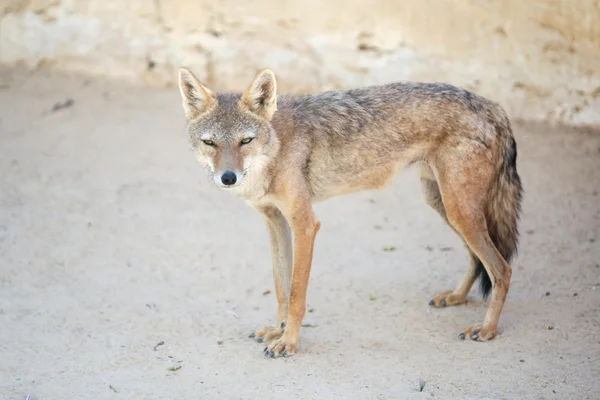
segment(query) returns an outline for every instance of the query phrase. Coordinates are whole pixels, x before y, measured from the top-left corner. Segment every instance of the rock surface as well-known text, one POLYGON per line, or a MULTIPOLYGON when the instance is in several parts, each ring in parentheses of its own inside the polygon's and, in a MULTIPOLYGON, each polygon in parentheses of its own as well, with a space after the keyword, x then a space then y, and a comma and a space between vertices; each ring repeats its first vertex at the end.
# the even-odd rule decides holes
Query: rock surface
POLYGON ((220 90, 242 90, 259 69, 269 66, 277 73, 280 90, 299 93, 403 80, 446 81, 475 91, 503 104, 513 118, 581 125, 600 125, 600 0, 518 0, 496 1, 457 0, 453 1, 418 0, 357 2, 306 0, 302 1, 274 0, 239 1, 231 0, 130 0, 5 0, 0 9, 0 63, 11 65, 42 66, 71 71, 125 78, 133 82, 156 85, 174 85, 178 66, 191 66, 206 84, 220 90))

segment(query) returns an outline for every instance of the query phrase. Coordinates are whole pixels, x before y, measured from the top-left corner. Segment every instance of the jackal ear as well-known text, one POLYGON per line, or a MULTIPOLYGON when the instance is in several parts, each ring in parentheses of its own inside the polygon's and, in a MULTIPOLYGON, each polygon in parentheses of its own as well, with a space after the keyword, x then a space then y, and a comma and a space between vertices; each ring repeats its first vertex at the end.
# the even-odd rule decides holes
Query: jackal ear
POLYGON ((265 119, 269 122, 277 109, 277 96, 276 81, 274 73, 269 69, 264 69, 259 72, 253 82, 242 97, 242 104, 252 112, 265 119))
POLYGON ((183 106, 185 114, 188 119, 192 119, 198 116, 210 106, 216 99, 216 98, 213 92, 202 84, 188 68, 183 67, 179 69, 179 87, 183 102, 183 106))

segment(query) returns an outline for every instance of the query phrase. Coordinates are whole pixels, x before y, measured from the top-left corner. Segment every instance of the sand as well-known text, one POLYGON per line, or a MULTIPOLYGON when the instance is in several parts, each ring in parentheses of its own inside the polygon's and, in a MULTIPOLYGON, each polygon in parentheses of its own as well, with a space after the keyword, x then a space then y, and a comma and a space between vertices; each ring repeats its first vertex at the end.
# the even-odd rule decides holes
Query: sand
POLYGON ((513 281, 496 340, 486 343, 457 340, 459 331, 482 320, 487 305, 475 290, 468 305, 437 310, 427 306, 432 295, 455 286, 466 269, 468 256, 460 241, 421 197, 417 171, 408 170, 386 190, 338 197, 315 207, 322 224, 316 245, 305 322, 298 354, 288 359, 264 359, 261 346, 247 337, 251 331, 273 322, 276 313, 267 230, 260 216, 241 200, 215 187, 189 151, 178 90, 128 87, 123 83, 43 72, 0 71, 0 399, 281 399, 600 399, 600 133, 517 125, 518 164, 525 190, 520 253, 513 263, 513 281))

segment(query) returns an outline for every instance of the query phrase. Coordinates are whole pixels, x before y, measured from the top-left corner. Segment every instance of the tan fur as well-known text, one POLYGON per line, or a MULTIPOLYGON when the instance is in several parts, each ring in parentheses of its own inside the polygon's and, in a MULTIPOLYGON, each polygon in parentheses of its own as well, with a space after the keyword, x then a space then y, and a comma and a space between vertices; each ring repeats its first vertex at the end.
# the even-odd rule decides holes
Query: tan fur
POLYGON ((269 69, 261 70, 245 92, 240 94, 215 93, 200 83, 190 70, 181 68, 179 81, 190 141, 199 161, 208 168, 216 184, 238 195, 264 215, 269 232, 278 309, 276 323, 253 334, 260 340, 270 341, 264 353, 269 356, 290 355, 298 349, 300 327, 305 313, 307 289, 316 237, 321 225, 313 211, 312 204, 342 194, 385 187, 409 164, 421 165, 421 185, 427 202, 463 238, 472 262, 457 289, 437 295, 429 304, 438 307, 462 304, 476 279, 480 276, 485 295, 492 288, 492 298, 483 323, 467 328, 459 337, 485 341, 494 337, 510 284, 511 270, 508 262, 516 250, 522 188, 516 169, 516 147, 508 119, 500 106, 483 98, 453 86, 439 83, 398 83, 337 92, 328 92, 306 96, 277 96, 275 74, 269 69), (238 178, 234 181, 228 180, 232 173, 238 178))

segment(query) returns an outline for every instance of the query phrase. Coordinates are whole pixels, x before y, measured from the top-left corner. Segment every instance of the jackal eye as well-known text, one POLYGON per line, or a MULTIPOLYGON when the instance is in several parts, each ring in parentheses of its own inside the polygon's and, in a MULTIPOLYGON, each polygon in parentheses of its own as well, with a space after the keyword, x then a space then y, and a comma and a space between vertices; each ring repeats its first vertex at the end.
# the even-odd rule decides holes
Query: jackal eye
POLYGON ((211 140, 202 140, 204 144, 208 145, 209 146, 213 146, 216 144, 211 140))
POLYGON ((242 145, 244 145, 249 143, 255 138, 251 137, 247 137, 249 138, 244 138, 241 142, 242 145))

